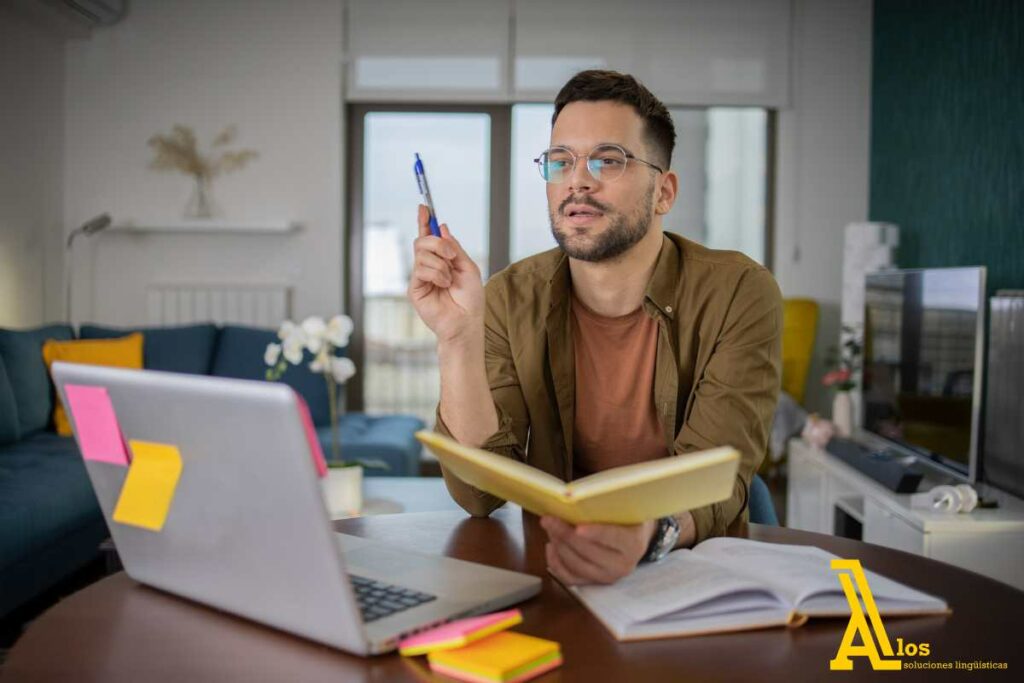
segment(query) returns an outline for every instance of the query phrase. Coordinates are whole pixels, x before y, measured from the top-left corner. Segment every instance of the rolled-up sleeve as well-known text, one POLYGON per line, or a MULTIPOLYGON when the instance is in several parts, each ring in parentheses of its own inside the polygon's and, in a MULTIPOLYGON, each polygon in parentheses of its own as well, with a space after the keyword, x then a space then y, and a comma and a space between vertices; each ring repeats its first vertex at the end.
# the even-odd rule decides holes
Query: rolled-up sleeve
POLYGON ((740 453, 741 459, 732 496, 724 501, 692 510, 696 531, 696 541, 725 534, 731 525, 745 517, 750 483, 767 450, 772 418, 781 384, 782 297, 773 276, 766 269, 750 269, 741 276, 728 309, 712 354, 699 378, 691 409, 675 440, 674 451, 679 454, 726 445, 734 446, 740 453))
MULTIPOLYGON (((529 425, 528 413, 513 359, 508 332, 509 324, 503 286, 493 279, 486 287, 485 335, 485 364, 488 381, 498 418, 498 429, 482 444, 481 448, 521 462, 525 462, 525 447, 529 425)), ((483 517, 504 504, 504 500, 482 491, 460 480, 441 465, 442 473, 448 489, 454 500, 473 516, 483 517)), ((435 431, 449 437, 454 438, 441 417, 440 405, 437 406, 435 431)))

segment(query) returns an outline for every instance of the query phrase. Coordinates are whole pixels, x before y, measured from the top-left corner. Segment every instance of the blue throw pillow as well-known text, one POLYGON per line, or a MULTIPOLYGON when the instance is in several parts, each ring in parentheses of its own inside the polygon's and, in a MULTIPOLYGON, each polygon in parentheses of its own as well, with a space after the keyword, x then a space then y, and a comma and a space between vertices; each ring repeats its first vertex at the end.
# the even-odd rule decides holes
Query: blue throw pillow
POLYGON ((53 408, 53 388, 42 355, 42 346, 47 339, 68 340, 73 338, 73 330, 69 325, 57 324, 25 330, 0 329, 0 356, 4 363, 8 379, 17 408, 19 438, 47 428, 50 424, 53 408))
POLYGON ((115 328, 92 325, 81 325, 79 336, 83 339, 104 339, 121 337, 137 331, 143 333, 143 366, 148 369, 195 374, 209 374, 217 336, 217 328, 213 323, 168 327, 115 328))
MULTIPOLYGON (((268 368, 264 361, 265 350, 268 344, 279 341, 275 330, 237 326, 226 326, 221 329, 211 372, 215 376, 260 380, 265 379, 268 368)), ((314 424, 319 427, 329 425, 330 415, 325 379, 321 374, 312 372, 307 368, 313 357, 306 351, 303 364, 296 366, 289 365, 280 380, 295 389, 308 403, 314 424)), ((343 412, 345 397, 343 388, 340 393, 339 414, 343 412)))
POLYGON ((0 357, 0 445, 16 442, 20 437, 20 432, 18 422, 17 406, 3 360, 0 357))

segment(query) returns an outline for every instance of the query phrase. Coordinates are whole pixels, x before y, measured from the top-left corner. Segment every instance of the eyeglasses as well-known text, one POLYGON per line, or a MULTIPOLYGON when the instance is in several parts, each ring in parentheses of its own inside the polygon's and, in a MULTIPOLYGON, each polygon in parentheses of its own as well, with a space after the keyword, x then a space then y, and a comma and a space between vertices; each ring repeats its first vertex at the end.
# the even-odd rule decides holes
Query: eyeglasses
POLYGON ((645 160, 638 158, 621 147, 613 144, 604 144, 597 147, 587 154, 575 154, 568 149, 561 147, 553 147, 545 151, 535 160, 542 178, 548 183, 555 184, 562 183, 573 175, 577 159, 585 157, 587 170, 593 178, 602 182, 611 182, 621 177, 625 171, 628 161, 632 160, 643 164, 661 173, 665 170, 645 160))

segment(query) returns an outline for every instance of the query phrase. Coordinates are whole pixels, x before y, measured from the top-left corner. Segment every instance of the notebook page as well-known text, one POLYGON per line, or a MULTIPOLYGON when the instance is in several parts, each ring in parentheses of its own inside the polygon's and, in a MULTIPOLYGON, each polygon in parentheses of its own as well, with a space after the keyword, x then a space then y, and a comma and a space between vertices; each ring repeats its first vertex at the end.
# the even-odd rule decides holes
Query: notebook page
POLYGON ((686 618, 685 610, 716 601, 723 612, 733 611, 728 604, 728 597, 733 595, 747 607, 776 606, 783 604, 763 583, 731 572, 687 550, 678 550, 670 554, 660 562, 639 567, 630 575, 611 585, 592 585, 579 587, 575 590, 585 602, 593 602, 595 607, 604 606, 621 613, 634 622, 643 622, 675 613, 680 618, 686 618))
MULTIPOLYGON (((812 598, 819 613, 849 614, 849 607, 836 571, 831 569, 831 560, 838 557, 817 547, 778 544, 731 538, 715 538, 701 543, 693 552, 735 572, 769 586, 799 608, 812 598)), ((943 601, 865 569, 865 574, 874 597, 880 609, 884 609, 889 602, 903 609, 909 604, 927 605, 934 609, 944 609, 943 601)))

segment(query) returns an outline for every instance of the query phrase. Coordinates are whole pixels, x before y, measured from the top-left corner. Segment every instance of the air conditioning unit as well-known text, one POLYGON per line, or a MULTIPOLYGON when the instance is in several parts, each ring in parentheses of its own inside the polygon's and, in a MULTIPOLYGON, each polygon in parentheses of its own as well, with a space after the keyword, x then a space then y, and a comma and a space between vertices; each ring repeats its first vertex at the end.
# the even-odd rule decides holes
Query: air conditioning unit
POLYGON ((88 38, 94 29, 110 26, 122 20, 128 12, 129 0, 5 0, 4 5, 23 19, 61 38, 67 39, 88 38))
POLYGON ((50 4, 61 5, 74 15, 94 26, 110 26, 121 20, 127 12, 128 0, 50 0, 50 4))

